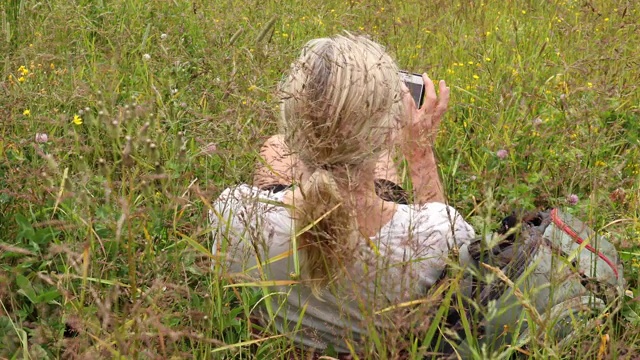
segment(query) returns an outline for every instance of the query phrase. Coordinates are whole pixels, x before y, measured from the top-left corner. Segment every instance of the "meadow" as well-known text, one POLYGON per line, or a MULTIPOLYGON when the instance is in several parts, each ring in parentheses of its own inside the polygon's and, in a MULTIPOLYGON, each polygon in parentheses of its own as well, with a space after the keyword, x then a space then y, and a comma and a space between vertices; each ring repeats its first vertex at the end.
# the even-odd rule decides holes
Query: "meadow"
MULTIPOLYGON (((249 330, 248 315, 262 295, 247 288, 228 287, 228 280, 212 273, 211 240, 206 211, 219 193, 231 185, 250 181, 260 143, 278 131, 277 84, 308 39, 349 31, 368 35, 388 48, 401 68, 447 81, 453 94, 435 147, 448 200, 477 229, 488 229, 513 209, 558 206, 581 218, 618 245, 625 267, 625 278, 634 297, 640 296, 640 8, 634 1, 614 0, 469 0, 370 0, 278 1, 4 0, 0 10, 0 358, 15 359, 130 359, 276 359, 290 356, 291 343, 275 333, 256 338, 249 330)), ((580 329, 578 340, 562 344, 540 340, 523 348, 479 349, 477 358, 508 358, 518 354, 535 358, 637 358, 640 354, 640 305, 629 297, 614 317, 602 313, 596 326, 580 329)), ((367 358, 395 358, 393 346, 382 337, 367 358)), ((410 357, 429 356, 429 349, 412 348, 410 357)))

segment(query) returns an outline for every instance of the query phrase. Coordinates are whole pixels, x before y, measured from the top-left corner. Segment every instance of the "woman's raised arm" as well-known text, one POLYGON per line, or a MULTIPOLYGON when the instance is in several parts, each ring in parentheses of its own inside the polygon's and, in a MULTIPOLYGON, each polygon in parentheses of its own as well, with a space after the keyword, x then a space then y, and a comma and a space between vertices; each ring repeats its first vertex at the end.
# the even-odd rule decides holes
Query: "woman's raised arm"
POLYGON ((415 197, 414 200, 418 205, 430 202, 445 202, 444 190, 438 172, 436 159, 432 147, 443 115, 447 109, 450 91, 443 79, 439 83, 439 97, 436 93, 434 83, 427 75, 423 74, 426 92, 423 107, 418 109, 407 89, 403 99, 408 113, 408 122, 403 129, 400 144, 401 150, 408 164, 415 197))

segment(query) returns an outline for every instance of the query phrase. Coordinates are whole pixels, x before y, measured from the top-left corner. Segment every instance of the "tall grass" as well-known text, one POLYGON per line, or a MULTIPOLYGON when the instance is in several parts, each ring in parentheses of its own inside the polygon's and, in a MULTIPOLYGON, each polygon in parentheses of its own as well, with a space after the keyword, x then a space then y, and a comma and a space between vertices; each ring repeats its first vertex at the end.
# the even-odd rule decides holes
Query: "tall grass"
MULTIPOLYGON (((277 131, 276 85, 306 40, 347 30, 367 34, 388 47, 402 68, 446 79, 452 88, 451 104, 436 147, 448 199, 480 233, 512 209, 561 205, 606 234, 621 247, 630 291, 639 296, 640 173, 639 6, 629 1, 402 1, 143 1, 139 0, 53 1, 9 0, 0 4, 0 258, 0 358, 284 358, 291 352, 289 340, 274 333, 252 336, 248 314, 262 300, 259 292, 231 286, 213 270, 206 210, 223 188, 250 180, 260 142, 277 131), (566 203, 570 194, 578 196, 576 205, 566 203), (508 152, 503 160, 495 155, 500 149, 508 152)), ((629 300, 620 319, 601 316, 597 325, 580 331, 584 337, 562 344, 533 341, 526 350, 511 346, 477 356, 503 358, 522 350, 537 358, 631 357, 640 353, 638 304, 629 300)), ((432 321, 424 324, 426 341, 444 341, 438 322, 459 300, 454 290, 433 289, 444 300, 431 305, 432 321)), ((393 342, 390 335, 371 333, 371 358, 392 358, 402 346, 413 356, 426 355, 427 348, 393 342)))

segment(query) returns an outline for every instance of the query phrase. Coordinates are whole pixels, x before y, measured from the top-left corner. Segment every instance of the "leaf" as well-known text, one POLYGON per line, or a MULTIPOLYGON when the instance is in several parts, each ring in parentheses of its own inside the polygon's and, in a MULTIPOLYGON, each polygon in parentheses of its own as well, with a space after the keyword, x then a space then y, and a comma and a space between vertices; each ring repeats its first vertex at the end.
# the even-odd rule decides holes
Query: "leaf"
POLYGON ((14 218, 20 229, 18 232, 16 239, 17 241, 21 241, 22 239, 33 240, 35 233, 32 227, 30 222, 24 215, 20 214, 16 214, 14 218))
POLYGON ((16 283, 19 288, 18 293, 19 293, 27 297, 32 303, 37 304, 37 298, 36 293, 32 286, 31 282, 23 275, 16 275, 16 283))
POLYGON ((37 244, 41 245, 45 244, 49 242, 58 235, 59 231, 55 231, 50 228, 46 228, 35 231, 31 240, 37 244))
POLYGON ((37 299, 38 303, 57 304, 59 303, 56 301, 55 300, 60 297, 60 293, 55 289, 42 293, 37 296, 37 299))

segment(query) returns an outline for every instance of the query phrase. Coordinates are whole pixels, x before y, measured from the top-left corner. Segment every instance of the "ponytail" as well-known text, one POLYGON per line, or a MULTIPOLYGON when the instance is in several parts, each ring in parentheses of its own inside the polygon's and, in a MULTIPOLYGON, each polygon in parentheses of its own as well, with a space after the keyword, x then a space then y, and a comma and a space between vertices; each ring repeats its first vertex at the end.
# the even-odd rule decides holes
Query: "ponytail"
POLYGON ((296 206, 296 233, 308 228, 298 236, 298 241, 302 254, 301 271, 303 278, 309 279, 312 290, 317 295, 320 289, 338 276, 353 254, 359 238, 355 218, 344 203, 333 174, 327 170, 316 169, 307 181, 302 183, 301 189, 304 200, 300 206, 296 206))

